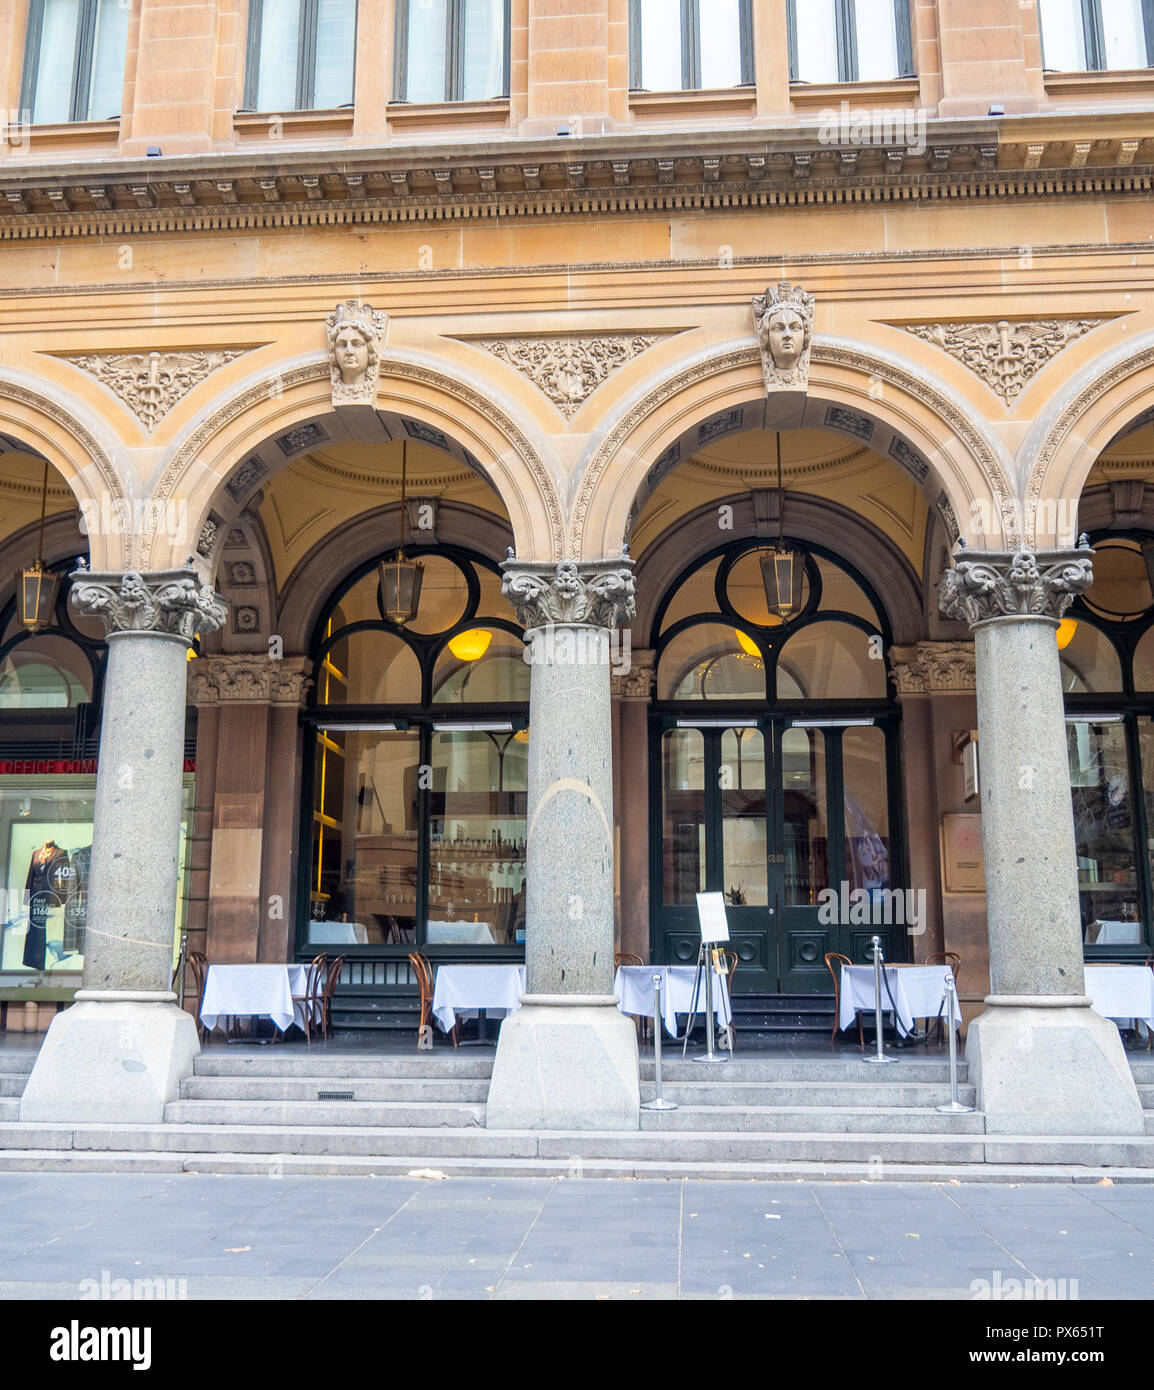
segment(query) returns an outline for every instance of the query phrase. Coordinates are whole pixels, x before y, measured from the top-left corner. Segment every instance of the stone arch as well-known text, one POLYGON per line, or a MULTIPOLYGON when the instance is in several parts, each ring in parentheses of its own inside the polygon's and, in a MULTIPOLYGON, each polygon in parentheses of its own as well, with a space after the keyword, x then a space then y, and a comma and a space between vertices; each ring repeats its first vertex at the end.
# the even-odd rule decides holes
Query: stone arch
MULTIPOLYGON (((560 559, 564 547, 563 511, 552 469, 527 432, 488 386, 454 377, 413 355, 382 352, 380 383, 375 411, 407 415, 459 444, 464 459, 494 487, 509 514, 517 547, 526 559, 560 559)), ((290 431, 332 416, 329 358, 317 354, 250 379, 238 393, 192 424, 153 482, 154 516, 144 518, 146 525, 172 501, 183 500, 187 504, 192 539, 202 537, 197 553, 211 567, 211 548, 203 545, 204 529, 225 486, 236 482, 254 451, 277 436, 284 440, 290 431)), ((151 568, 184 560, 173 552, 162 554, 164 543, 151 528, 141 536, 141 550, 151 568)), ((245 501, 244 489, 233 488, 233 504, 245 501)), ((284 462, 294 455, 286 449, 284 462)))
POLYGON ((1073 517, 1088 477, 1098 457, 1116 436, 1154 418, 1150 413, 1154 399, 1154 332, 1094 360, 1085 370, 1074 377, 1023 441, 1019 457, 1028 468, 1024 502, 1027 521, 1036 518, 1046 525, 1052 509, 1058 521, 1068 511, 1069 523, 1060 543, 1075 544, 1073 517))
MULTIPOLYGON (((960 521, 976 543, 1001 548, 1019 543, 1010 461, 1001 447, 959 403, 905 363, 871 346, 828 338, 814 338, 803 425, 835 430, 864 440, 914 475, 956 533, 960 521)), ((572 555, 591 559, 619 553, 634 501, 654 469, 660 469, 690 430, 705 421, 765 406, 765 389, 759 350, 746 341, 710 350, 634 394, 594 440, 584 459, 570 526, 569 544, 572 555)), ((738 428, 754 428, 759 422, 748 418, 738 428)))
POLYGON ((58 390, 51 396, 16 372, 0 372, 0 435, 10 436, 12 447, 45 457, 72 491, 88 525, 91 563, 93 570, 127 568, 135 563, 132 531, 129 498, 131 483, 120 476, 114 461, 117 444, 83 406, 71 400, 61 403, 58 390))

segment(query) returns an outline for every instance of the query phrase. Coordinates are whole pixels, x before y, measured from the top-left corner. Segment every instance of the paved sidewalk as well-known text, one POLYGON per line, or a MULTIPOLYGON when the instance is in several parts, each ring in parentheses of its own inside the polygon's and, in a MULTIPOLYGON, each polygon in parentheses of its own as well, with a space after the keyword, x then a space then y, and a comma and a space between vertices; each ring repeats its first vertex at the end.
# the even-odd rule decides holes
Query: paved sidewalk
POLYGON ((1154 1298, 1154 1186, 810 1184, 519 1179, 277 1178, 195 1175, 180 1176, 0 1174, 0 1299, 71 1299, 115 1280, 170 1280, 168 1295, 210 1299, 779 1298, 973 1298, 980 1279, 1005 1292, 1008 1281, 1065 1280, 1064 1293, 1083 1300, 1154 1298))

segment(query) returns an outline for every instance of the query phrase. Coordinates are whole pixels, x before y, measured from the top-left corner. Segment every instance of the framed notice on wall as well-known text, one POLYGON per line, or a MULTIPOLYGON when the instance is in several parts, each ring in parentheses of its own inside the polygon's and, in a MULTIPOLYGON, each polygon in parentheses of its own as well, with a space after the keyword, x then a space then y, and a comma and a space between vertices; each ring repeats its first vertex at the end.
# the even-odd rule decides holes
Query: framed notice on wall
POLYGON ((981 829, 981 815, 966 813, 943 814, 940 834, 943 889, 946 893, 985 893, 984 862, 981 829))

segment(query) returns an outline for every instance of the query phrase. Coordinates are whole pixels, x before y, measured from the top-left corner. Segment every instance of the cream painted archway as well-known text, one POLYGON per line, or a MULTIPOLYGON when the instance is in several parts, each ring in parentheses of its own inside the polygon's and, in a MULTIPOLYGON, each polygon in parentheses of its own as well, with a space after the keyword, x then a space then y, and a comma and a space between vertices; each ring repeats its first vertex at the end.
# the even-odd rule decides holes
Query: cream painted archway
MULTIPOLYGON (((822 402, 879 423, 913 449, 916 465, 925 465, 932 500, 951 509, 968 544, 999 549, 1020 543, 1010 461, 1000 444, 959 404, 914 369, 890 355, 858 342, 814 337, 807 403, 822 402)), ((727 411, 765 402, 765 386, 758 348, 746 341, 710 350, 642 386, 598 435, 584 459, 569 534, 570 554, 590 559, 619 554, 633 502, 655 462, 695 424, 727 411)))
POLYGON ((1110 354, 1103 355, 1072 379, 1023 442, 1020 452, 1024 472, 1028 471, 1025 495, 1025 518, 1041 536, 1040 544, 1053 544, 1053 523, 1066 527, 1062 544, 1073 544, 1078 501, 1094 464, 1113 438, 1154 406, 1154 333, 1150 333, 1110 354))
POLYGON ((133 565, 132 518, 128 490, 114 463, 117 444, 86 408, 73 400, 61 400, 58 390, 50 396, 16 372, 0 373, 0 431, 47 459, 64 480, 76 498, 87 530, 92 569, 122 569, 133 565))
MULTIPOLYGON (((474 456, 508 512, 520 558, 551 561, 561 558, 564 541, 563 508, 553 479, 556 474, 512 412, 494 397, 412 356, 381 353, 377 410, 407 414, 452 438, 474 456)), ((225 481, 248 454, 273 436, 332 413, 328 356, 311 356, 247 381, 242 390, 203 416, 175 446, 154 481, 155 515, 162 516, 168 502, 185 501, 194 544, 225 481)), ((141 552, 149 569, 182 563, 186 557, 167 538, 152 531, 141 537, 141 552)))

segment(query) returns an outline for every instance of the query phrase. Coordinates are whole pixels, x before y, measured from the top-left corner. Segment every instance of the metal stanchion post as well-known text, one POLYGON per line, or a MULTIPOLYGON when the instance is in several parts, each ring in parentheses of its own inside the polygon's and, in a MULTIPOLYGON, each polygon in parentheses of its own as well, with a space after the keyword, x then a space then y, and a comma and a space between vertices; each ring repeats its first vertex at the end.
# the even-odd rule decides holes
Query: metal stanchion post
POLYGON ((705 974, 706 982, 706 1053, 695 1056, 693 1060, 702 1063, 727 1063, 730 1059, 728 1054, 716 1054, 714 1048, 714 1010, 713 977, 714 969, 713 952, 710 948, 706 954, 705 974))
POLYGON ((185 1001, 185 971, 187 951, 187 933, 182 931, 177 966, 177 984, 178 1006, 183 1009, 185 1001))
POLYGON ((948 1007, 948 1021, 950 1056, 950 1073, 951 1101, 935 1108, 942 1113, 971 1113, 975 1107, 961 1104, 958 1099, 957 1053, 956 1031, 958 1010, 955 979, 951 970, 945 981, 948 1007))
POLYGON ((655 1099, 640 1105, 643 1110, 672 1110, 678 1108, 676 1103, 665 1101, 662 1095, 662 1023, 661 992, 662 976, 655 973, 653 977, 654 985, 654 1047, 655 1069, 655 1099))
POLYGON ((882 985, 882 954, 880 937, 876 935, 872 939, 874 974, 875 1004, 876 1054, 863 1057, 863 1062, 881 1064, 886 1063, 895 1064, 898 1059, 885 1053, 883 1035, 883 1014, 881 997, 882 985))

